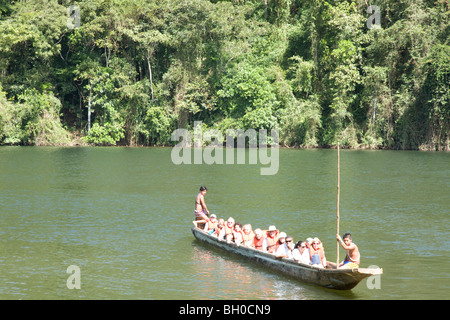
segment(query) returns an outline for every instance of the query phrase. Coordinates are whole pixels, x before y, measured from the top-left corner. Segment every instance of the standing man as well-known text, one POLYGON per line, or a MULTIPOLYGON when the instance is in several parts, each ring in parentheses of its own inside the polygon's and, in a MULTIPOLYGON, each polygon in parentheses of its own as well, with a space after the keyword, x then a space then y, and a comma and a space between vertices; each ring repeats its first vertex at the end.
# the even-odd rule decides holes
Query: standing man
MULTIPOLYGON (((196 221, 204 220, 205 222, 209 221, 209 211, 207 208, 204 197, 206 195, 207 189, 205 186, 200 186, 200 191, 197 195, 195 202, 195 208, 194 213, 196 221)), ((204 228, 204 222, 197 226, 202 229, 204 228)))
POLYGON ((339 241, 341 245, 346 251, 346 256, 343 262, 339 264, 339 268, 358 268, 360 263, 360 254, 357 245, 352 242, 352 238, 350 233, 345 233, 342 238, 337 233, 336 236, 337 240, 339 241))

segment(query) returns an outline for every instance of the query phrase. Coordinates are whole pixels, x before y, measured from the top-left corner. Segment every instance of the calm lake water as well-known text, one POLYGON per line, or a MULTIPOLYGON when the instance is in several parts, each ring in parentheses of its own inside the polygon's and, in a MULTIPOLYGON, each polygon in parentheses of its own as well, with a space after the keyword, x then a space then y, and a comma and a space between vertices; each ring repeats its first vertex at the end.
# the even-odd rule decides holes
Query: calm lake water
POLYGON ((225 218, 232 216, 240 222, 263 228, 272 224, 298 240, 316 236, 323 240, 328 260, 336 261, 336 150, 279 150, 279 173, 271 176, 260 176, 261 165, 242 164, 238 165, 174 165, 171 160, 171 148, 96 148, 0 147, 0 299, 450 299, 450 252, 450 154, 429 152, 341 150, 341 233, 350 231, 361 252, 361 266, 376 265, 384 269, 379 288, 370 289, 365 279, 354 290, 341 292, 308 285, 277 274, 241 259, 204 246, 195 240, 190 230, 195 197, 201 184, 208 187, 206 202, 211 212, 225 218), (70 275, 66 269, 72 265, 79 266, 81 289, 68 289, 66 284, 70 275))

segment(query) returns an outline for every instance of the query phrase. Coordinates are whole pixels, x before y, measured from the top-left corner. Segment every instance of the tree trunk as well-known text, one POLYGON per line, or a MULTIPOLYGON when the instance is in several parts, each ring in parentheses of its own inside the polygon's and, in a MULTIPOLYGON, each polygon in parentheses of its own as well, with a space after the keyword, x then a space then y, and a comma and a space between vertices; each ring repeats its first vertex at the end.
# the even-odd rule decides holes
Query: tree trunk
POLYGON ((91 127, 91 102, 92 92, 92 88, 91 85, 89 90, 88 107, 88 132, 90 131, 91 127))
POLYGON ((151 54, 150 53, 150 49, 148 49, 147 52, 147 60, 149 71, 149 76, 151 87, 151 98, 153 101, 154 97, 153 85, 152 76, 152 71, 150 61, 151 54))

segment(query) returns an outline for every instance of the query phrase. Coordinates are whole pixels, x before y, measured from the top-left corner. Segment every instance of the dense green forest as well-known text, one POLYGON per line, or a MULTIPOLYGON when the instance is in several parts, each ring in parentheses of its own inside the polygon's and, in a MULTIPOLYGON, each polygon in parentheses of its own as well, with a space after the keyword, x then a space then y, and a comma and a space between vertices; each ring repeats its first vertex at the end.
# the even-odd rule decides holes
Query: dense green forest
POLYGON ((194 121, 202 121, 204 127, 224 131, 230 128, 279 129, 280 145, 292 147, 329 147, 337 143, 350 148, 450 150, 450 40, 449 0, 381 0, 377 1, 289 0, 216 1, 200 0, 20 0, 0 2, 0 145, 174 145, 169 136, 177 128, 192 129, 194 121), (379 6, 378 21, 374 10, 368 11, 370 5, 379 6))

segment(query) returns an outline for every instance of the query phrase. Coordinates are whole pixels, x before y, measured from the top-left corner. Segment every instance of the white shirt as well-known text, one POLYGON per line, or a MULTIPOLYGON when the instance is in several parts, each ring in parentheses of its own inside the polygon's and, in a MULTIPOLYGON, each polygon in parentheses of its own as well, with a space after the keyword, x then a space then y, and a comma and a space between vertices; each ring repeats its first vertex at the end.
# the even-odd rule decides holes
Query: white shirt
POLYGON ((276 256, 287 256, 288 259, 292 259, 293 258, 293 254, 289 248, 287 247, 286 243, 282 243, 284 244, 280 245, 275 253, 276 256))
POLYGON ((306 248, 303 252, 303 254, 300 254, 300 252, 297 247, 296 249, 293 250, 293 256, 295 260, 300 262, 301 263, 308 264, 309 266, 310 262, 309 249, 306 248))
POLYGON ((220 232, 218 236, 219 241, 220 240, 223 240, 225 236, 225 227, 223 227, 220 232))

